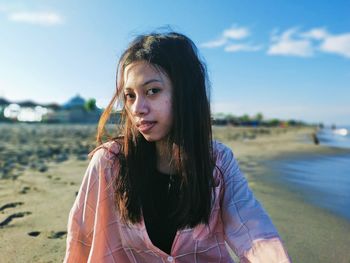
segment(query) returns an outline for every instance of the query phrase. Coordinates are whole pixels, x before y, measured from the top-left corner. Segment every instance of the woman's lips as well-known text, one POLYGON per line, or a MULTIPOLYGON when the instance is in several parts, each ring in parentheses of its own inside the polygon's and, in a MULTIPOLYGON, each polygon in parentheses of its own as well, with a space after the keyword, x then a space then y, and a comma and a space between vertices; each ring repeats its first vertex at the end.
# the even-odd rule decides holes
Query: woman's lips
POLYGON ((143 133, 146 133, 150 131, 156 123, 157 122, 151 121, 143 121, 145 122, 141 122, 141 124, 137 126, 138 130, 143 133))

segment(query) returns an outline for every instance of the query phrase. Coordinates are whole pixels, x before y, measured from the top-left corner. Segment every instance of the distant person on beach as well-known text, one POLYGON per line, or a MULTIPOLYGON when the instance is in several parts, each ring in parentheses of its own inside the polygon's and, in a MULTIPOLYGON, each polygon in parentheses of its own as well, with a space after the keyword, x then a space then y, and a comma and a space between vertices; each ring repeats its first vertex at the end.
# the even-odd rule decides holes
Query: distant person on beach
POLYGON ((194 43, 184 35, 173 32, 142 35, 136 38, 122 55, 118 64, 116 93, 101 117, 98 128, 97 139, 100 145, 89 154, 91 159, 75 202, 69 214, 67 244, 64 262, 94 262, 140 263, 173 262, 184 263, 233 262, 225 243, 235 252, 242 262, 291 262, 284 246, 270 218, 251 192, 232 152, 228 147, 212 139, 211 118, 206 69, 199 57, 194 43), (110 136, 107 132, 105 126, 116 103, 122 108, 121 124, 116 126, 116 136, 110 136))

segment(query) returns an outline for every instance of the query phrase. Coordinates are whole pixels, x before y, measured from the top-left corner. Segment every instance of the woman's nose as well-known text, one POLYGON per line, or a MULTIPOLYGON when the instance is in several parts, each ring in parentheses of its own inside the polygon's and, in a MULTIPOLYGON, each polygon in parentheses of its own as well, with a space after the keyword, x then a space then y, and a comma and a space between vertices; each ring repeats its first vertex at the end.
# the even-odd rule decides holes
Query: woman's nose
POLYGON ((148 113, 149 109, 146 99, 141 96, 138 96, 134 102, 132 108, 132 113, 137 116, 140 115, 144 115, 148 113))

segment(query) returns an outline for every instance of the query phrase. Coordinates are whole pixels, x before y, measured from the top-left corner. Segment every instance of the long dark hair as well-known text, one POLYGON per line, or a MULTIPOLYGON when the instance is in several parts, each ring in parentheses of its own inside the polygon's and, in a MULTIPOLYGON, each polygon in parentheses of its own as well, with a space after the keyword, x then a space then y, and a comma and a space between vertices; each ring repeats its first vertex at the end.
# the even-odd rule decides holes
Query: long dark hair
POLYGON ((173 124, 168 139, 168 148, 172 152, 173 163, 180 181, 180 190, 178 207, 174 213, 174 217, 180 228, 193 227, 200 223, 208 223, 210 214, 214 188, 213 175, 214 163, 212 153, 212 137, 209 92, 209 84, 205 65, 199 58, 195 44, 185 35, 175 32, 155 33, 138 36, 129 46, 122 55, 118 64, 117 73, 117 87, 115 95, 101 117, 98 125, 97 142, 101 145, 103 137, 113 138, 107 134, 105 127, 116 101, 122 107, 120 124, 122 136, 116 139, 121 145, 121 153, 118 158, 120 169, 115 183, 116 189, 116 204, 121 217, 127 222, 135 223, 140 222, 142 214, 142 205, 141 198, 148 175, 156 171, 156 154, 155 143, 146 141, 142 135, 134 128, 124 105, 123 84, 123 73, 126 66, 139 61, 145 61, 165 73, 169 78, 173 87, 172 96, 172 104, 173 124))

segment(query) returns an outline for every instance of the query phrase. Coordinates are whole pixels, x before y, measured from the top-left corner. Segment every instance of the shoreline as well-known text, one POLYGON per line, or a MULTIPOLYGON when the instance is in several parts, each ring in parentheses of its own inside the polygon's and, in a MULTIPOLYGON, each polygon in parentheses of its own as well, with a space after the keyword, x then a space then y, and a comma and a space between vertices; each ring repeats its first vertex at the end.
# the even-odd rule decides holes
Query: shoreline
POLYGON ((249 184, 257 198, 268 212, 278 230, 281 237, 285 244, 293 262, 306 262, 310 263, 329 262, 349 262, 350 254, 348 250, 348 244, 350 244, 350 221, 336 214, 312 204, 306 201, 302 193, 295 191, 286 184, 282 184, 272 179, 281 175, 264 167, 260 170, 247 175, 249 184), (266 178, 261 178, 263 174, 266 178))
POLYGON ((350 254, 348 251, 348 244, 350 244, 350 222, 342 217, 305 201, 303 194, 296 191, 286 183, 279 182, 280 176, 279 172, 269 168, 269 162, 276 162, 291 159, 296 157, 300 158, 304 158, 311 155, 328 156, 334 156, 350 153, 350 149, 345 149, 313 144, 311 134, 313 129, 301 129, 276 134, 272 140, 265 137, 257 138, 256 140, 241 142, 230 142, 231 146, 243 172, 247 178, 250 186, 258 200, 262 203, 272 219, 282 238, 293 261, 298 262, 318 263, 321 262, 349 262, 350 254), (306 143, 309 137, 310 143, 306 143), (261 151, 256 152, 257 148, 261 151))
POLYGON ((268 160, 264 164, 272 174, 270 181, 288 189, 293 192, 297 192, 302 196, 305 202, 322 209, 335 216, 346 220, 350 223, 350 214, 349 191, 350 181, 347 176, 350 171, 348 168, 350 164, 350 151, 341 151, 333 154, 325 153, 297 154, 286 154, 272 160, 268 160))

